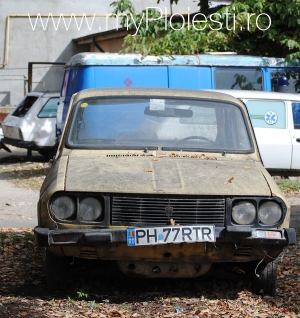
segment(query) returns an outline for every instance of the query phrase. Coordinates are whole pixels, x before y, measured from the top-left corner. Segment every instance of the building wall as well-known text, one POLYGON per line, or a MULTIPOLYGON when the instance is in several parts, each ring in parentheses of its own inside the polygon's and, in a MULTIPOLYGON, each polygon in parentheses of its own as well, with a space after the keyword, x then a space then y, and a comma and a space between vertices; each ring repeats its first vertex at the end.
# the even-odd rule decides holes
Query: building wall
MULTIPOLYGON (((116 28, 116 20, 97 16, 111 13, 113 9, 109 5, 114 0, 91 0, 87 1, 79 0, 53 0, 49 1, 43 0, 0 0, 0 105, 7 105, 14 106, 21 100, 27 90, 28 62, 65 62, 76 53, 90 50, 90 46, 77 46, 71 39, 116 28), (86 21, 84 18, 80 26, 81 17, 77 17, 78 26, 68 18, 73 13, 82 16, 82 14, 91 15, 86 21), (65 26, 63 19, 59 19, 59 14, 65 14, 65 26), (45 18, 37 20, 35 15, 39 14, 45 18), (54 16, 52 22, 51 16, 47 23, 47 18, 50 13, 54 16), (43 30, 41 22, 45 25, 43 30), (55 28, 53 22, 55 23, 57 30, 55 28)), ((33 81, 32 90, 41 91, 52 91, 60 89, 63 71, 63 66, 38 64, 33 66, 33 81)), ((168 0, 163 1, 158 5, 156 0, 131 0, 137 9, 141 10, 147 7, 159 7, 164 11, 171 12, 168 0)), ((172 13, 183 12, 195 12, 197 8, 195 0, 180 0, 178 6, 172 6, 172 13)), ((111 42, 110 47, 116 47, 111 42)))

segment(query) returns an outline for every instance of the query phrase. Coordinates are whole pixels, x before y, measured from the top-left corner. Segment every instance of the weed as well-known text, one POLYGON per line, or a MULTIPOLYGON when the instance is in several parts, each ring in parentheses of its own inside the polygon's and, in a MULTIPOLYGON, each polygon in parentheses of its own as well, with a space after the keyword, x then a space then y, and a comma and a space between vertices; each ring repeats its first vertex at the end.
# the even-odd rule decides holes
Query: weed
POLYGON ((4 233, 0 233, 0 239, 1 245, 3 245, 4 241, 7 237, 8 236, 4 233))
POLYGON ((23 235, 19 235, 17 234, 12 237, 12 241, 15 243, 19 243, 23 240, 24 236, 23 235))
POLYGON ((34 234, 32 233, 26 232, 24 235, 24 239, 27 241, 34 241, 35 239, 34 234))
POLYGON ((284 191, 299 191, 300 189, 300 181, 293 181, 288 179, 284 179, 284 180, 278 183, 279 188, 284 191))
POLYGON ((78 291, 77 293, 79 298, 87 298, 90 296, 88 294, 83 291, 78 291))
POLYGON ((88 304, 91 308, 96 309, 100 306, 99 304, 95 302, 95 300, 91 301, 89 301, 88 304))
POLYGON ((109 303, 111 301, 108 299, 104 299, 103 302, 105 303, 109 303))

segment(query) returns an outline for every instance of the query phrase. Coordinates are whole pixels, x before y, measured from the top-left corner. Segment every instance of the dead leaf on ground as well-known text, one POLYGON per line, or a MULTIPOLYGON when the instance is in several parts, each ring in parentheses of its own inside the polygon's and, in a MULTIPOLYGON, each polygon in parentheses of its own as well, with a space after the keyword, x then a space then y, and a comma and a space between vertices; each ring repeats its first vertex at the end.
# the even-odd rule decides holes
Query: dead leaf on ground
POLYGON ((149 168, 151 169, 144 169, 144 172, 153 172, 153 169, 149 168))
POLYGON ((231 177, 229 180, 224 182, 224 184, 228 184, 233 182, 234 178, 235 177, 231 177))

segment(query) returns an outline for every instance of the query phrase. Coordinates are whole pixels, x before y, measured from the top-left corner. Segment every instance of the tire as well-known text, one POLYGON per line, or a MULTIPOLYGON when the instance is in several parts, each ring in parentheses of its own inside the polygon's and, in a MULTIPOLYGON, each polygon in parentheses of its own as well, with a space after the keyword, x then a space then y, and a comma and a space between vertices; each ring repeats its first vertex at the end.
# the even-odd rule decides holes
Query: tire
POLYGON ((271 296, 275 296, 276 294, 277 280, 277 275, 278 259, 275 259, 267 264, 263 262, 257 266, 257 263, 254 269, 254 270, 252 282, 252 286, 253 292, 257 293, 258 294, 267 294, 271 296))
POLYGON ((53 254, 46 249, 45 254, 45 271, 47 286, 47 290, 50 291, 56 291, 61 290, 65 287, 67 279, 66 280, 70 261, 71 260, 67 257, 63 257, 57 256, 53 254))
POLYGON ((55 156, 55 152, 54 151, 38 150, 38 153, 43 156, 49 158, 51 158, 55 156))

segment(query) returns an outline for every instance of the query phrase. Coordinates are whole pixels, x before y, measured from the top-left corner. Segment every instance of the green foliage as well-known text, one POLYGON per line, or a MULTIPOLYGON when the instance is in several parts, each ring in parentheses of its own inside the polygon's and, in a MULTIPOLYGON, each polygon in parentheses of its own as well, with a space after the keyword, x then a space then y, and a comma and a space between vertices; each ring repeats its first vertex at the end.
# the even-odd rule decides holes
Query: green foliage
POLYGON ((71 297, 68 296, 68 300, 71 304, 72 303, 74 302, 71 297))
MULTIPOLYGON (((124 48, 120 53, 134 52, 149 55, 196 54, 213 51, 234 51, 239 54, 284 57, 288 60, 300 59, 300 0, 234 0, 231 5, 221 6, 216 9, 209 8, 209 1, 202 0, 198 3, 200 10, 196 16, 191 15, 183 21, 178 15, 167 19, 163 16, 163 12, 154 9, 144 10, 140 13, 137 13, 130 0, 117 0, 110 5, 114 7, 113 14, 124 14, 121 25, 130 29, 130 34, 124 39, 124 48)), ((179 0, 170 0, 176 4, 179 0)))
POLYGON ((87 298, 90 296, 88 294, 83 291, 78 291, 77 293, 79 298, 87 298))
POLYGON ((95 300, 91 301, 89 301, 88 304, 91 308, 95 309, 99 308, 100 305, 99 304, 95 302, 95 300))
POLYGON ((300 189, 300 181, 292 181, 288 179, 284 179, 284 180, 278 183, 279 188, 284 191, 299 191, 300 189))

